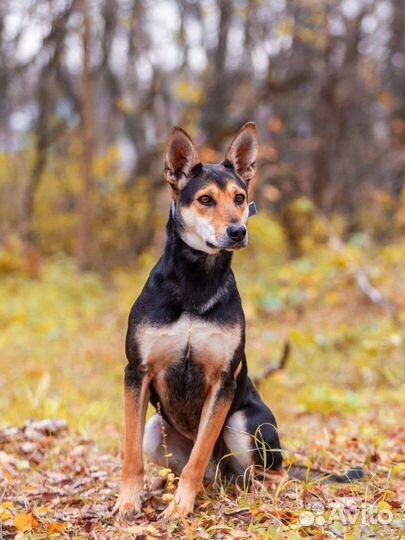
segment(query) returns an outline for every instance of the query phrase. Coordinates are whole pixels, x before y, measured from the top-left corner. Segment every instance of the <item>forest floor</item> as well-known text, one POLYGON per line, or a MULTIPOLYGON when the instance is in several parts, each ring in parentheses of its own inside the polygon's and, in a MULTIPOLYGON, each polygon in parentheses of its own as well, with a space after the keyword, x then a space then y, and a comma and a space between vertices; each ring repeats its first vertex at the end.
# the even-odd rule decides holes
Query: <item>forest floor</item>
MULTIPOLYGON (((117 271, 103 279, 97 273, 78 275, 72 262, 63 258, 50 258, 34 271, 14 254, 0 253, 0 353, 0 538, 139 538, 234 539, 364 538, 405 539, 405 354, 403 330, 405 319, 404 242, 373 248, 357 237, 340 249, 332 246, 314 246, 298 260, 288 260, 276 233, 260 234, 261 221, 257 222, 256 250, 236 255, 235 268, 247 318, 247 351, 250 373, 257 375, 278 362, 286 339, 291 343, 291 353, 284 368, 260 383, 260 392, 277 417, 286 462, 318 467, 333 472, 343 472, 354 466, 364 467, 365 480, 354 484, 325 484, 290 480, 285 476, 257 484, 249 491, 207 485, 198 500, 194 516, 180 521, 162 522, 158 516, 172 494, 171 485, 148 493, 142 515, 132 522, 120 522, 111 512, 117 496, 121 463, 123 346, 128 311, 158 253, 143 256, 134 270, 117 271), (386 299, 383 303, 370 298, 370 284, 386 299)), ((168 472, 148 469, 149 485, 153 476, 168 472)))
MULTIPOLYGON (((266 539, 315 537, 319 540, 329 538, 403 538, 405 526, 405 467, 403 451, 405 446, 404 425, 379 434, 390 442, 382 449, 376 450, 352 437, 344 443, 335 436, 328 442, 329 460, 324 443, 318 451, 324 454, 323 459, 317 459, 314 440, 302 446, 314 463, 321 462, 323 466, 334 470, 355 463, 364 465, 368 476, 364 482, 349 484, 328 484, 294 481, 284 477, 275 477, 274 481, 259 482, 249 491, 212 485, 207 486, 199 498, 195 515, 180 521, 163 521, 158 517, 167 504, 165 500, 172 492, 165 487, 146 492, 143 514, 129 522, 121 521, 111 512, 118 492, 121 459, 117 454, 103 451, 92 441, 72 433, 57 421, 28 422, 22 429, 3 430, 0 434, 0 464, 3 476, 0 512, 4 538, 135 538, 142 540, 157 538, 216 539, 256 538, 266 539)), ((148 470, 148 485, 152 484, 153 478, 166 471, 148 470)))

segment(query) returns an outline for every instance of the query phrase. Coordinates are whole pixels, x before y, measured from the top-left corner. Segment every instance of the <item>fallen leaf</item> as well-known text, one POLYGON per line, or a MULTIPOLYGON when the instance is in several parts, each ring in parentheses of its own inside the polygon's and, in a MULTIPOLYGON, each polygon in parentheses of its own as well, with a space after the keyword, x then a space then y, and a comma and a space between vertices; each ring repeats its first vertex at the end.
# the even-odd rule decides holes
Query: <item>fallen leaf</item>
POLYGON ((47 532, 50 534, 58 533, 60 532, 64 532, 67 527, 67 523, 61 522, 56 522, 54 523, 48 523, 47 526, 47 532))
POLYGON ((23 532, 31 530, 37 528, 39 524, 38 521, 32 513, 20 513, 15 516, 14 521, 14 526, 18 531, 23 532))

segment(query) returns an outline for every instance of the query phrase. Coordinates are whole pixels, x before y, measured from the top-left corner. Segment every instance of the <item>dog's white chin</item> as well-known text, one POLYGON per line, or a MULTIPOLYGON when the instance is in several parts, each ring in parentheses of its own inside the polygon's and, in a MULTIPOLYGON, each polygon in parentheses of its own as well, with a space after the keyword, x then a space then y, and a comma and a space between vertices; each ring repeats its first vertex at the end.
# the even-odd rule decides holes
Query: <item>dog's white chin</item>
POLYGON ((210 240, 206 240, 202 238, 198 235, 194 233, 182 233, 181 236, 182 240, 190 247, 196 250, 212 255, 216 255, 222 251, 233 252, 242 249, 247 246, 247 240, 241 244, 233 246, 220 246, 216 245, 210 240))
POLYGON ((182 239, 190 248, 212 255, 218 254, 221 250, 221 248, 207 246, 207 240, 205 240, 198 235, 194 233, 187 233, 185 232, 180 235, 182 239))

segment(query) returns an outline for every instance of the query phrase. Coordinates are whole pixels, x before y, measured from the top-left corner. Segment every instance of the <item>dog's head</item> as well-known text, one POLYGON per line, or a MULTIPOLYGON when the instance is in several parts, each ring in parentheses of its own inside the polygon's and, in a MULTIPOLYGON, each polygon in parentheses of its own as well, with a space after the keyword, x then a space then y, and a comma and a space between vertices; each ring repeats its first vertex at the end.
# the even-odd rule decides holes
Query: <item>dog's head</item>
POLYGON ((179 234, 185 243, 195 249, 211 254, 215 254, 222 250, 234 250, 247 246, 248 192, 248 185, 254 174, 258 143, 255 123, 251 122, 244 125, 232 140, 224 161, 218 164, 205 164, 201 163, 194 145, 187 133, 180 128, 174 128, 168 142, 165 159, 165 177, 171 187, 176 210, 176 223, 179 234))

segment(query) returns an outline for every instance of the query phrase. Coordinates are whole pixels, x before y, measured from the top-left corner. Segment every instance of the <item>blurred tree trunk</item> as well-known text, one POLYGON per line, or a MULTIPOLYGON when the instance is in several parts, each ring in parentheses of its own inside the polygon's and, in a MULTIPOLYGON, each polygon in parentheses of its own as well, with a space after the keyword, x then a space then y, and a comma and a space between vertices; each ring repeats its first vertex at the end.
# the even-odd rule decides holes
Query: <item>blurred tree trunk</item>
MULTIPOLYGON (((357 192, 357 185, 352 185, 353 176, 360 184, 360 173, 358 166, 349 168, 346 158, 354 149, 357 142, 356 133, 362 124, 362 105, 369 97, 362 85, 363 94, 360 100, 354 91, 359 81, 358 74, 358 61, 362 22, 369 10, 366 5, 355 18, 346 20, 346 36, 344 53, 341 64, 336 67, 334 59, 338 46, 337 40, 330 33, 330 29, 325 29, 327 44, 323 53, 323 60, 324 64, 323 75, 314 112, 313 127, 317 142, 317 148, 314 153, 312 165, 312 175, 311 196, 317 207, 329 212, 337 208, 344 210, 348 214, 353 214, 357 192), (351 132, 351 139, 349 145, 345 135, 351 132)), ((358 147, 357 160, 361 161, 362 155, 358 147)))
MULTIPOLYGON (((405 101, 404 97, 405 85, 405 69, 403 65, 405 58, 405 1, 393 0, 393 10, 391 24, 391 37, 389 45, 390 49, 390 73, 391 83, 397 100, 395 112, 400 116, 402 120, 405 120, 405 101)), ((405 136, 402 141, 405 142, 405 136)))
POLYGON ((10 108, 8 100, 8 89, 10 81, 9 73, 8 60, 6 50, 6 44, 5 33, 6 29, 5 25, 6 7, 3 3, 0 3, 0 67, 1 65, 0 74, 0 126, 2 131, 7 131, 7 125, 10 108))
POLYGON ((35 240, 33 226, 34 200, 47 162, 50 146, 63 131, 65 127, 65 122, 58 120, 49 120, 55 108, 57 99, 55 95, 55 85, 56 81, 54 75, 58 71, 64 46, 64 42, 67 30, 67 23, 75 7, 76 0, 72 0, 66 9, 52 21, 50 32, 43 40, 42 49, 49 49, 49 59, 40 70, 37 87, 35 92, 38 106, 38 114, 34 132, 35 138, 34 159, 30 174, 24 186, 21 199, 21 214, 20 237, 25 244, 33 244, 35 240))
POLYGON ((32 244, 34 241, 34 234, 32 225, 32 221, 34 208, 34 198, 40 182, 46 164, 49 144, 49 138, 47 122, 49 101, 49 97, 44 86, 43 81, 41 81, 38 99, 39 111, 35 133, 36 138, 34 163, 29 177, 23 189, 21 203, 21 219, 20 236, 24 243, 32 244))
POLYGON ((210 55, 212 60, 212 73, 209 73, 209 82, 207 92, 207 96, 202 117, 202 126, 207 135, 209 142, 214 148, 219 149, 223 139, 224 129, 224 125, 227 119, 227 112, 231 96, 232 82, 230 79, 231 75, 226 69, 226 63, 228 47, 228 39, 231 26, 234 9, 234 3, 227 0, 218 0, 218 7, 220 14, 217 43, 215 48, 210 55))
POLYGON ((147 178, 146 190, 148 201, 149 212, 144 224, 134 227, 134 223, 128 223, 128 234, 133 240, 133 252, 137 255, 151 244, 155 231, 156 207, 155 202, 158 189, 162 182, 159 163, 160 153, 157 146, 147 141, 146 137, 148 120, 153 120, 154 127, 158 132, 158 123, 164 121, 164 115, 159 115, 155 108, 157 98, 164 100, 169 91, 164 85, 165 81, 156 66, 152 66, 152 80, 149 88, 145 90, 139 84, 139 78, 136 68, 137 62, 147 51, 149 44, 149 37, 145 30, 146 2, 139 0, 133 3, 129 13, 128 23, 127 50, 125 61, 126 71, 124 77, 118 77, 111 66, 111 54, 113 42, 119 29, 118 4, 115 0, 105 0, 102 6, 102 16, 104 25, 102 43, 102 60, 99 70, 100 75, 104 80, 111 97, 110 117, 112 122, 117 118, 121 119, 126 136, 131 143, 137 157, 129 173, 125 186, 128 191, 139 189, 138 180, 147 178), (131 94, 132 102, 127 97, 131 94), (125 82, 129 83, 127 89, 125 82))
POLYGON ((78 234, 77 255, 77 259, 78 265, 81 270, 86 270, 90 268, 92 260, 92 195, 94 183, 93 174, 94 138, 93 107, 93 77, 91 71, 91 17, 89 11, 89 0, 81 0, 81 8, 83 20, 82 37, 83 62, 82 83, 82 95, 80 115, 82 139, 82 161, 83 181, 80 205, 80 218, 78 234))
POLYGON ((405 141, 405 30, 405 2, 398 0, 393 0, 391 26, 391 38, 389 44, 389 53, 388 74, 391 88, 394 98, 394 103, 391 114, 392 146, 391 155, 391 169, 389 177, 392 182, 391 190, 397 197, 401 191, 405 194, 405 161, 404 157, 405 141))

